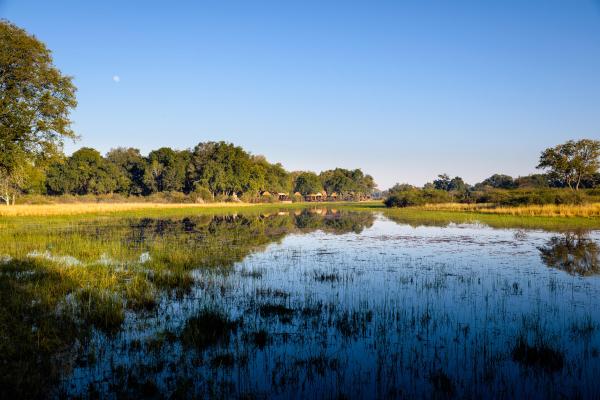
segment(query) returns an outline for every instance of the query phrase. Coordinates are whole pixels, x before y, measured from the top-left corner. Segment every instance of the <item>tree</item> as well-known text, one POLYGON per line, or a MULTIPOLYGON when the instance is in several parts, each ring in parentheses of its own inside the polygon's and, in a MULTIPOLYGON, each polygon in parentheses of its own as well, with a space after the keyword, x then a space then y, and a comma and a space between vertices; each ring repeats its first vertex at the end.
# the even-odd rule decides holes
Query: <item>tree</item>
POLYGON ((28 166, 52 159, 61 153, 64 139, 77 137, 71 128, 70 111, 76 106, 75 89, 71 77, 65 76, 54 66, 50 50, 43 43, 20 28, 7 21, 0 21, 0 188, 5 189, 2 195, 4 199, 12 194, 14 202, 14 195, 24 184, 26 176, 23 172, 28 166))
POLYGON ((507 189, 515 188, 516 186, 514 179, 510 176, 502 174, 494 174, 477 185, 475 186, 479 187, 481 186, 486 187, 486 186, 494 188, 507 189))
POLYGON ((435 189, 448 191, 449 190, 450 182, 450 178, 448 174, 440 174, 439 176, 438 174, 438 179, 434 180, 433 183, 435 189))
POLYGON ((148 156, 148 163, 144 175, 143 181, 150 192, 178 191, 180 192, 184 190, 186 186, 186 171, 191 155, 189 151, 177 151, 167 147, 164 147, 151 152, 148 156))
POLYGON ((583 139, 578 141, 571 140, 567 142, 545 150, 541 154, 537 168, 550 170, 549 174, 551 178, 557 178, 572 190, 578 190, 582 180, 588 178, 592 175, 597 172, 600 166, 600 140, 583 139))
POLYGON ((337 169, 324 171, 319 176, 323 187, 327 193, 331 193, 335 192, 344 197, 355 197, 360 198, 371 193, 375 186, 375 183, 372 177, 363 173, 361 169, 350 170, 339 168, 335 168, 337 169))
POLYGON ((5 169, 0 169, 0 200, 4 201, 7 206, 11 205, 11 200, 13 205, 15 204, 16 194, 21 191, 24 185, 25 176, 23 168, 20 166, 16 166, 9 174, 5 169))
POLYGON ((111 149, 106 156, 106 160, 116 166, 123 177, 123 183, 117 190, 117 191, 134 195, 141 195, 147 193, 147 190, 144 184, 144 176, 146 169, 146 162, 137 148, 119 148, 111 149))
POLYGON ((438 179, 433 181, 433 188, 438 190, 451 191, 465 191, 467 188, 467 186, 461 177, 456 177, 451 179, 447 174, 438 174, 438 179))
POLYGON ((124 179, 116 166, 106 161, 97 150, 84 147, 77 151, 63 163, 57 163, 51 166, 48 172, 47 184, 50 193, 59 194, 75 194, 79 195, 94 194, 102 194, 113 193, 119 186, 125 184, 119 179, 124 179))
POLYGON ((514 180, 515 186, 519 188, 547 188, 550 186, 549 177, 545 174, 530 174, 530 175, 519 177, 514 180))
POLYGON ((322 186, 319 177, 315 173, 311 172, 301 172, 296 178, 294 182, 294 192, 299 192, 303 195, 307 195, 309 194, 318 192, 322 190, 322 186))
POLYGON ((193 150, 188 170, 188 179, 193 184, 208 188, 215 195, 219 194, 226 195, 239 195, 245 192, 259 191, 264 184, 264 176, 262 172, 252 161, 251 155, 241 148, 230 143, 222 142, 208 142, 198 144, 193 150))

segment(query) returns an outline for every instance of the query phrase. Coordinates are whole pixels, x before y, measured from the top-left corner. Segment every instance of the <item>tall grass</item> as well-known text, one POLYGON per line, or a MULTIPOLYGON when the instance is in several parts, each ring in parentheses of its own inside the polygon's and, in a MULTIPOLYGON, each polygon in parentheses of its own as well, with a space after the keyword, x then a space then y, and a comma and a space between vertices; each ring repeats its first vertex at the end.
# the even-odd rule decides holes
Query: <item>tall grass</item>
POLYGON ((600 217, 600 203, 587 204, 581 205, 569 205, 563 204, 559 205, 553 204, 517 206, 512 207, 502 206, 495 206, 492 204, 473 204, 451 203, 445 203, 441 204, 427 204, 418 208, 431 211, 463 211, 518 216, 533 216, 556 217, 586 217, 591 218, 600 217))
POLYGON ((194 209, 219 209, 244 208, 253 205, 244 203, 219 203, 203 204, 137 203, 71 203, 69 204, 56 204, 22 205, 6 206, 0 207, 0 216, 5 217, 28 216, 62 216, 88 214, 114 213, 144 210, 150 211, 157 210, 184 209, 192 211, 194 209))

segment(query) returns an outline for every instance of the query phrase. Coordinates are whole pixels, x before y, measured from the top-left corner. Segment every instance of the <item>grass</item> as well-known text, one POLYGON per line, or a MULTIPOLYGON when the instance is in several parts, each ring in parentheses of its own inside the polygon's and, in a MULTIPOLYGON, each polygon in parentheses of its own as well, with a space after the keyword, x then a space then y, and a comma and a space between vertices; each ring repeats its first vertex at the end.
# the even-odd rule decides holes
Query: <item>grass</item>
POLYGON ((189 319, 181 335, 182 341, 186 346, 193 347, 202 350, 209 346, 228 342, 231 334, 237 330, 238 322, 230 320, 225 313, 209 309, 202 309, 196 316, 189 319))
POLYGON ((119 203, 85 202, 42 204, 20 204, 8 206, 0 205, 0 218, 29 217, 63 217, 84 215, 97 216, 115 215, 124 216, 143 216, 147 215, 158 216, 166 213, 170 215, 213 214, 226 214, 243 211, 267 212, 271 211, 310 208, 323 209, 323 208, 353 205, 382 204, 378 201, 368 201, 364 202, 334 202, 318 203, 310 202, 288 203, 258 203, 228 202, 199 204, 189 203, 165 203, 137 202, 119 203))
POLYGON ((581 205, 558 205, 554 204, 542 205, 532 205, 508 207, 506 206, 495 206, 491 204, 473 204, 451 203, 443 204, 430 204, 419 207, 419 209, 431 211, 446 211, 473 212, 491 214, 519 216, 554 217, 576 217, 595 218, 600 217, 600 203, 596 203, 581 205))
POLYGON ((200 209, 207 209, 216 210, 262 206, 246 203, 224 203, 202 204, 160 203, 135 203, 82 203, 60 204, 24 205, 4 206, 0 208, 0 217, 19 217, 42 216, 63 216, 89 214, 123 213, 126 212, 183 209, 189 212, 200 209))
POLYGON ((519 363, 524 366, 531 367, 540 368, 548 372, 555 372, 561 370, 564 364, 564 356, 562 352, 553 348, 546 343, 542 342, 532 345, 528 344, 526 339, 522 337, 519 337, 512 351, 512 357, 514 361, 519 363))
POLYGON ((576 206, 532 206, 510 207, 496 207, 480 204, 472 205, 456 203, 429 205, 401 208, 387 208, 381 203, 370 202, 372 203, 359 203, 340 207, 360 211, 379 211, 394 221, 415 226, 446 226, 451 223, 480 223, 496 228, 511 228, 542 229, 552 231, 556 231, 600 229, 600 215, 595 215, 593 210, 600 206, 599 204, 576 206), (540 209, 545 212, 536 211, 540 209))

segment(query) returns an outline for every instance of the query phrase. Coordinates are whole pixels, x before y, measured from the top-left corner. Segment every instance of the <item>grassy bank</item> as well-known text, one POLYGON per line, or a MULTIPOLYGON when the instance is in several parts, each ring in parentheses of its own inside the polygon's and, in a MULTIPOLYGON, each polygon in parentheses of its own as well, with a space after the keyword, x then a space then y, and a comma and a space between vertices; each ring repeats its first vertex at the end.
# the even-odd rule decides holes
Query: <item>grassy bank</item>
POLYGON ((451 223, 480 223, 497 228, 516 228, 554 230, 555 231, 600 229, 600 221, 599 204, 578 206, 532 206, 510 207, 494 207, 490 205, 472 205, 452 203, 401 208, 387 208, 381 204, 371 204, 359 205, 355 208, 364 210, 381 211, 388 217, 396 222, 409 224, 415 226, 421 225, 430 226, 445 226, 451 223))
POLYGON ((596 218, 600 217, 600 203, 587 204, 583 205, 568 205, 564 204, 560 205, 553 204, 541 205, 513 206, 514 207, 504 206, 495 206, 492 204, 471 204, 449 203, 443 204, 429 204, 418 208, 429 211, 446 211, 469 212, 518 216, 553 217, 575 217, 596 218))
POLYGON ((274 203, 264 204, 240 203, 183 204, 157 203, 81 203, 34 205, 19 205, 7 207, 0 207, 0 221, 15 223, 22 219, 45 218, 39 223, 48 222, 48 217, 55 221, 60 221, 91 217, 171 217, 195 215, 228 215, 240 213, 247 214, 267 214, 293 209, 316 208, 334 208, 361 211, 374 211, 381 212, 398 222, 414 225, 446 225, 450 223, 468 223, 479 222, 495 227, 507 228, 511 227, 556 230, 579 229, 600 229, 600 203, 581 205, 536 205, 512 207, 496 206, 489 204, 461 204, 457 203, 431 204, 421 206, 401 208, 386 208, 380 201, 360 202, 295 203, 291 204, 274 203))

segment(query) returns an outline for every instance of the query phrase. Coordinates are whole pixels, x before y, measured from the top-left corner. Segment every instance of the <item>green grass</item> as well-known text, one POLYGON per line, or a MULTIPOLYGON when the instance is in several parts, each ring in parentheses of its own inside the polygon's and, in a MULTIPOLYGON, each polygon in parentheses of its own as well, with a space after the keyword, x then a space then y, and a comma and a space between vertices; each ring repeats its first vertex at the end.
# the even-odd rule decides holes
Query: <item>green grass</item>
POLYGON ((343 205, 342 208, 358 211, 380 211, 387 217, 399 223, 403 223, 415 226, 446 226, 451 223, 481 223, 496 228, 511 228, 540 229, 552 231, 587 230, 600 229, 600 218, 594 217, 560 217, 503 215, 471 211, 451 211, 423 210, 418 207, 396 208, 387 208, 381 203, 369 203, 363 204, 355 204, 343 205))

